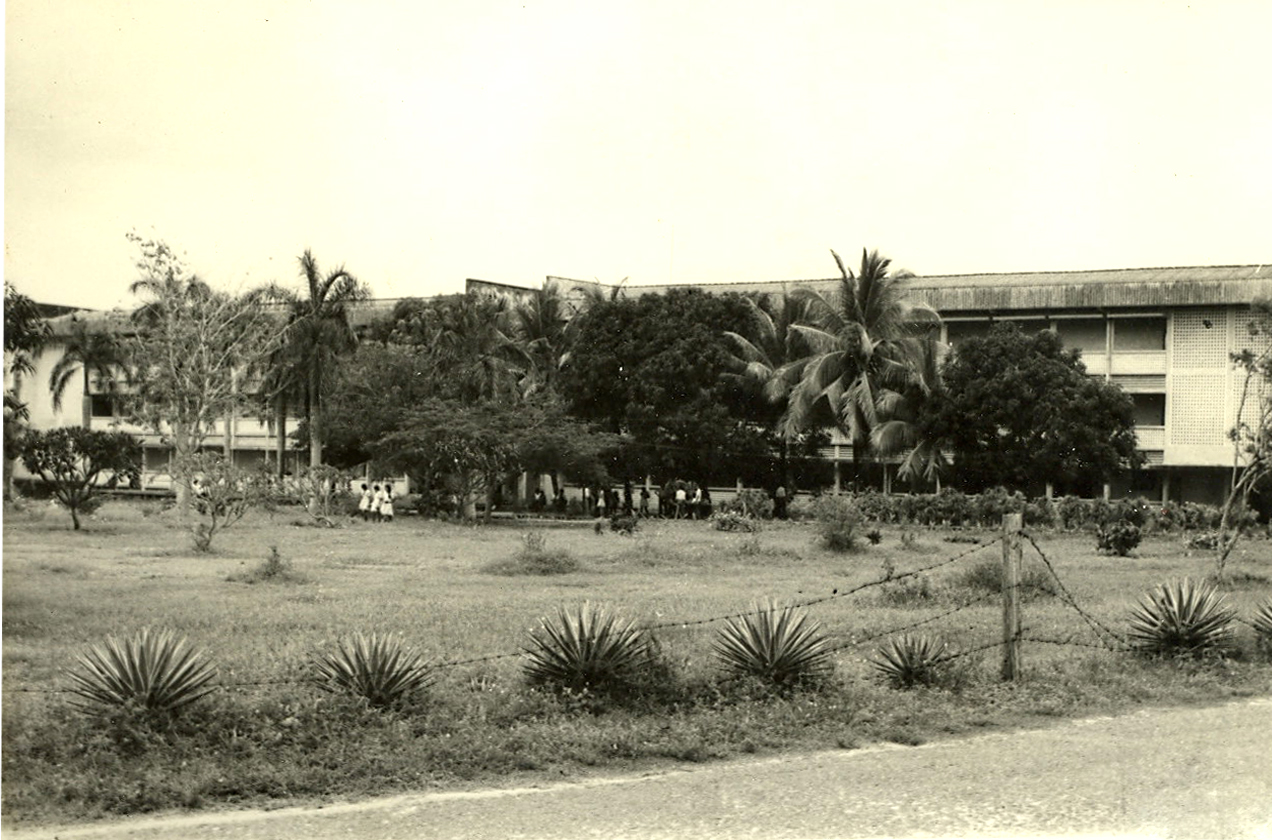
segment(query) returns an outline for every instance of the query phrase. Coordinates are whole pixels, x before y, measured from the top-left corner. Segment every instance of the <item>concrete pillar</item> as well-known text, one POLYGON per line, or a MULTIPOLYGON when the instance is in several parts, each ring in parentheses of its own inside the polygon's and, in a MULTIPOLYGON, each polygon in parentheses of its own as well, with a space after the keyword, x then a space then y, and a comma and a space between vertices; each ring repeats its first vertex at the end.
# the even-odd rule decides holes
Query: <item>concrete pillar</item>
POLYGON ((1170 502, 1171 477, 1171 471, 1168 469, 1162 471, 1162 476, 1161 499, 1162 504, 1166 504, 1170 502))
POLYGON ((1111 498, 1111 484, 1106 482, 1103 486, 1103 497, 1105 501, 1109 501, 1111 498))
POLYGON ((1045 487, 1045 496, 1046 500, 1051 501, 1054 496, 1054 485, 1052 481, 1047 481, 1045 487))

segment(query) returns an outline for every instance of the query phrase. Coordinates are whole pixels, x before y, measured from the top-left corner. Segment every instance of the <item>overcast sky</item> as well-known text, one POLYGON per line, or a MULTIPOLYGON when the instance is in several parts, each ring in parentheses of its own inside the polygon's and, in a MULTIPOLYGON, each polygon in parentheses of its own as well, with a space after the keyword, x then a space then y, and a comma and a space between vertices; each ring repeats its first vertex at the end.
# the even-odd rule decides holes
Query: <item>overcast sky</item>
POLYGON ((1272 73, 1267 66, 1272 5, 1262 0, 1199 2, 855 2, 465 2, 8 0, 5 38, 5 277, 36 299, 93 306, 128 305, 134 257, 126 232, 165 239, 207 280, 225 289, 296 279, 297 256, 311 246, 324 268, 343 263, 382 297, 460 291, 466 277, 535 286, 547 275, 641 283, 832 277, 831 247, 855 260, 863 245, 920 274, 1262 263, 1272 259, 1272 73))

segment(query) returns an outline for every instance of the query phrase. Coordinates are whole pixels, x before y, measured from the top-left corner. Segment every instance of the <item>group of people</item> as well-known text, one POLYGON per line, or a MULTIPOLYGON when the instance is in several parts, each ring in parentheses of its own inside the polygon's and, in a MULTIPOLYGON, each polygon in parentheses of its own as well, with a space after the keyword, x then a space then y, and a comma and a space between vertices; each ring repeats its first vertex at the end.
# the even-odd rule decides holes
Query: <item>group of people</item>
MULTIPOLYGON (((546 512, 549 508, 549 500, 542 488, 537 488, 534 494, 531 503, 531 509, 536 512, 546 512)), ((567 513, 568 505, 564 489, 560 487, 551 501, 551 509, 557 513, 562 514, 567 513)))
POLYGON ((709 488, 699 485, 686 486, 678 481, 672 493, 671 508, 668 512, 666 502, 660 497, 660 512, 665 516, 670 515, 677 519, 685 518, 694 519, 704 519, 710 516, 712 509, 712 501, 709 488))
POLYGON ((382 522, 393 521, 394 513, 394 495, 392 482, 374 483, 369 489, 367 483, 362 483, 358 508, 361 518, 366 521, 382 522))

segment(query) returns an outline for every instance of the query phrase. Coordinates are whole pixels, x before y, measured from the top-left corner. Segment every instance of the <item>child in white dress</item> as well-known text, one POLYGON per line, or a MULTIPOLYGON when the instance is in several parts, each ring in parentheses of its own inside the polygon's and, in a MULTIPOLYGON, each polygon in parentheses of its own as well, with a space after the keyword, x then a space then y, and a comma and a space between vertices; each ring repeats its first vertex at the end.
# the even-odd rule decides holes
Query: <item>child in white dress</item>
POLYGON ((392 522, 394 515, 394 503, 393 488, 391 484, 385 484, 384 497, 381 503, 379 510, 382 521, 392 522))

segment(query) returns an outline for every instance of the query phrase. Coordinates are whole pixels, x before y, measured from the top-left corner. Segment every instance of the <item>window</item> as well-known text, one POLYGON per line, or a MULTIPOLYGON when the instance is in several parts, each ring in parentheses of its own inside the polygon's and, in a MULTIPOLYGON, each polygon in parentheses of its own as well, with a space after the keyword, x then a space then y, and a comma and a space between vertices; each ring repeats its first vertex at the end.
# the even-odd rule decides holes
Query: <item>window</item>
POLYGON ((1131 394, 1134 405, 1134 421, 1136 426, 1153 427, 1165 427, 1165 394, 1156 393, 1146 394, 1131 394))
POLYGON ((1103 318, 1080 318, 1078 319, 1056 319, 1052 323, 1066 347, 1079 349, 1089 354, 1096 353, 1102 354, 1106 352, 1106 324, 1103 318))
POLYGON ((1113 351, 1118 352, 1145 352, 1164 351, 1166 344, 1166 319, 1162 317, 1148 317, 1144 318, 1122 318, 1113 320, 1113 351))
POLYGON ((95 418, 108 418, 114 416, 114 400, 110 395, 94 394, 91 397, 91 416, 95 418))

